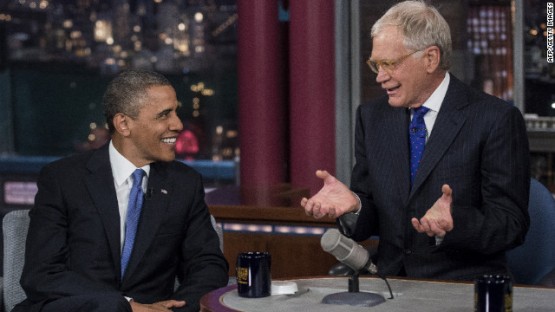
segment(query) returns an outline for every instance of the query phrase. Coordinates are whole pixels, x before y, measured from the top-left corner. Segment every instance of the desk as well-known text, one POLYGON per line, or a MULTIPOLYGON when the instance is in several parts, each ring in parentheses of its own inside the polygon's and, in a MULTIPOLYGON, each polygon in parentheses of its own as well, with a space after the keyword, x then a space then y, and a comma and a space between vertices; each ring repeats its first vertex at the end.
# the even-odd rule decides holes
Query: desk
MULTIPOLYGON (((306 293, 299 295, 298 297, 283 295, 252 299, 238 297, 235 285, 229 286, 207 293, 201 300, 201 312, 216 311, 221 312, 244 311, 260 312, 289 311, 316 312, 357 311, 395 312, 400 311, 453 312, 463 312, 473 311, 474 297, 474 287, 472 283, 460 283, 436 281, 426 281, 395 279, 388 279, 395 298, 370 308, 320 304, 321 300, 324 296, 333 293, 347 291, 348 277, 326 277, 320 278, 294 279, 300 289, 309 289, 306 293)), ((513 311, 527 311, 542 312, 553 311, 555 307, 555 289, 547 288, 520 287, 515 286, 513 290, 513 311)), ((385 282, 379 278, 367 277, 360 277, 360 290, 379 293, 389 299, 389 293, 385 282)))
POLYGON ((272 254, 272 277, 276 279, 284 279, 313 276, 321 276, 327 274, 330 268, 337 263, 335 257, 323 250, 320 243, 321 237, 327 228, 336 227, 335 219, 327 218, 315 219, 306 215, 300 204, 300 198, 295 207, 255 206, 239 206, 213 205, 209 206, 210 212, 222 226, 224 231, 224 254, 230 265, 229 275, 235 275, 235 264, 238 253, 248 251, 266 251, 272 254), (294 228, 308 230, 304 233, 296 233, 294 228), (295 261, 291 261, 291 252, 295 252, 295 261), (289 232, 284 228, 290 228, 289 232), (312 233, 308 229, 314 229, 312 233))

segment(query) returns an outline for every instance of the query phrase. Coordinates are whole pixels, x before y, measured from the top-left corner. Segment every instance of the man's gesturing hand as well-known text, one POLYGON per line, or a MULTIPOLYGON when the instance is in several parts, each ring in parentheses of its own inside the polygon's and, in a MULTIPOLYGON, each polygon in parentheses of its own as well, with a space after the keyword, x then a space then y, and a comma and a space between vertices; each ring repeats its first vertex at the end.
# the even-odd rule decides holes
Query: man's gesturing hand
POLYGON ((309 199, 305 198, 302 198, 301 205, 304 209, 306 214, 317 219, 327 216, 332 218, 336 218, 348 212, 356 211, 359 208, 357 199, 348 187, 326 171, 324 170, 316 170, 316 176, 321 179, 322 179, 324 184, 318 193, 309 199))
POLYGON ((447 232, 451 231, 454 226, 451 212, 452 198, 452 190, 449 185, 446 184, 442 186, 442 195, 426 213, 419 221, 417 218, 412 218, 411 222, 414 228, 420 233, 425 233, 431 237, 435 236, 439 238, 443 238, 447 232))

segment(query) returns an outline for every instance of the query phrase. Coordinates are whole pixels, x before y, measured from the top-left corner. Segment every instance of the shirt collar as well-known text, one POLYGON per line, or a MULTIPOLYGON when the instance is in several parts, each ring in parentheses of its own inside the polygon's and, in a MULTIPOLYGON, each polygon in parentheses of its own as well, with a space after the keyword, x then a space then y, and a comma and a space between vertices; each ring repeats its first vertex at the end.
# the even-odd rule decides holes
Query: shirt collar
POLYGON ((433 111, 438 112, 439 112, 440 109, 443 101, 447 92, 450 80, 450 76, 448 72, 447 71, 444 78, 442 81, 429 98, 425 101, 423 105, 433 111))
MULTIPOLYGON (((109 154, 111 166, 114 180, 117 186, 121 186, 131 175, 137 168, 116 149, 111 140, 109 146, 109 154)), ((145 166, 141 167, 145 172, 147 177, 149 176, 150 164, 145 166)))

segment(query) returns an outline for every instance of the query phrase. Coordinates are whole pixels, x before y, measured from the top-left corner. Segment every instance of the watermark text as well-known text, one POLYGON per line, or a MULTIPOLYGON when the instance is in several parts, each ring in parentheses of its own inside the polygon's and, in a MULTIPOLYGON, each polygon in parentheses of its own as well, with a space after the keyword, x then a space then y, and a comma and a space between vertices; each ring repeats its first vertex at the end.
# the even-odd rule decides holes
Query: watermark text
POLYGON ((547 2, 546 19, 547 24, 546 33, 547 37, 546 44, 546 58, 548 63, 554 63, 554 44, 553 40, 554 34, 554 18, 553 16, 554 6, 553 2, 547 2))

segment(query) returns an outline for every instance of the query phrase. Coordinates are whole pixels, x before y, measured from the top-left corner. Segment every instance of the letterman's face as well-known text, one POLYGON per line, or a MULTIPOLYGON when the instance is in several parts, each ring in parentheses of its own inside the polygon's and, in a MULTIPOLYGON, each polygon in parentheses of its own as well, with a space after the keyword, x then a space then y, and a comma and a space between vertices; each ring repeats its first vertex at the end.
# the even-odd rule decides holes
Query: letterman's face
POLYGON ((377 74, 376 80, 386 92, 389 98, 389 104, 394 107, 419 107, 429 96, 426 91, 427 75, 423 55, 425 50, 420 51, 408 50, 403 43, 404 37, 400 30, 394 26, 385 26, 382 31, 373 38, 373 48, 370 60, 380 63, 394 64, 390 66, 379 66, 379 70, 377 74))

